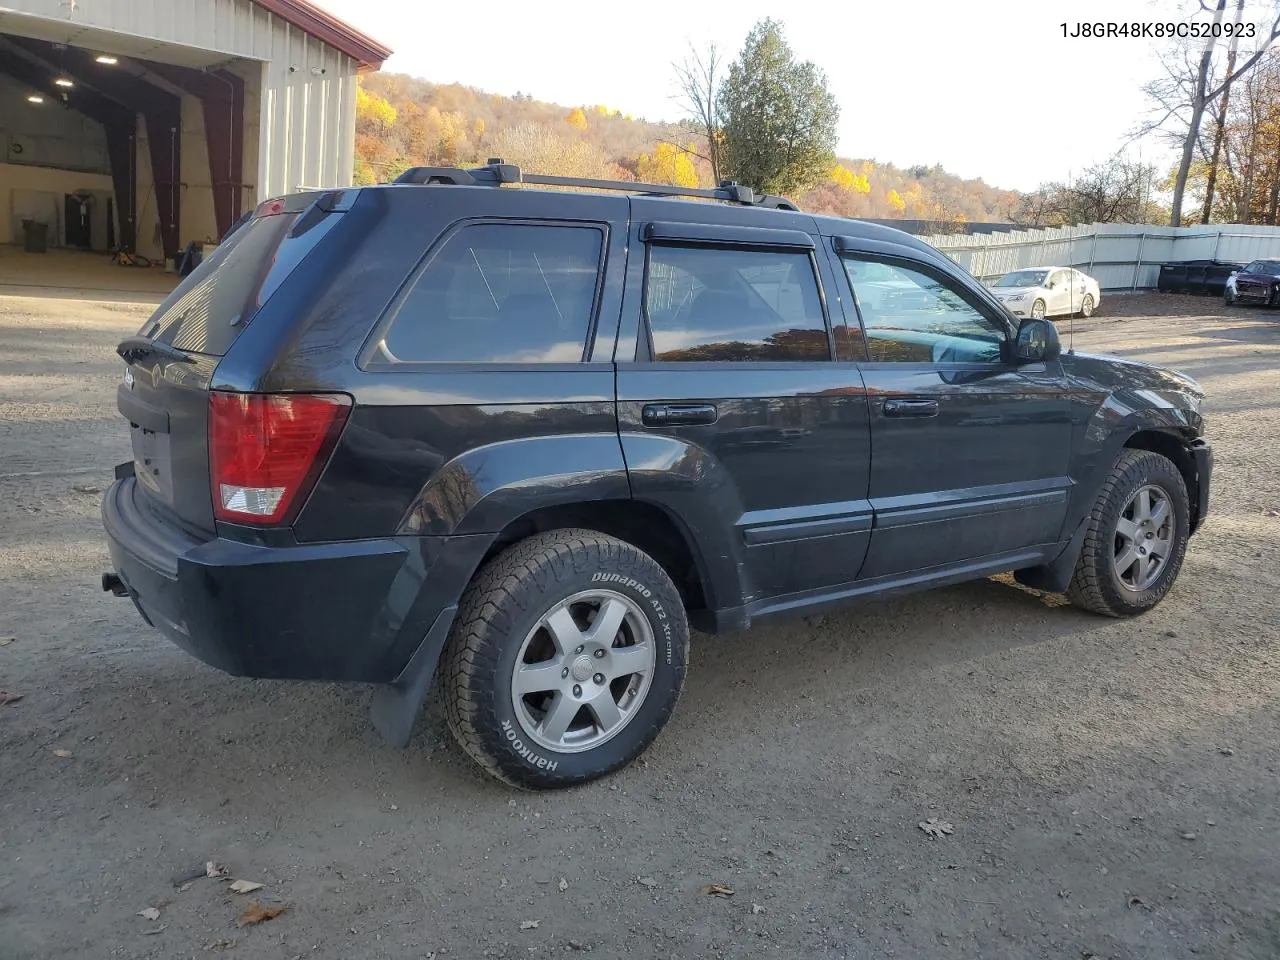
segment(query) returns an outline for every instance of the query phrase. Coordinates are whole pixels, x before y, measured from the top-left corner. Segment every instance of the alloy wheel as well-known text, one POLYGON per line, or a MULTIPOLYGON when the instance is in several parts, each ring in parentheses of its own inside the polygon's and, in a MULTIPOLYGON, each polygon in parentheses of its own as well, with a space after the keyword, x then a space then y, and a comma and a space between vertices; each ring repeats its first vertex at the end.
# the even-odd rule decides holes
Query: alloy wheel
POLYGON ((1114 542, 1113 567, 1117 580, 1124 589, 1134 592, 1142 592, 1152 587, 1164 571, 1173 549, 1176 519, 1169 494, 1159 485, 1149 484, 1136 490, 1126 503, 1117 522, 1114 542))
POLYGON ((599 746, 620 733, 636 714, 648 693, 656 664, 656 647, 649 620, 634 600, 608 589, 578 592, 555 605, 542 616, 521 645, 512 674, 511 695, 518 722, 530 739, 543 747, 562 753, 582 752, 599 746))

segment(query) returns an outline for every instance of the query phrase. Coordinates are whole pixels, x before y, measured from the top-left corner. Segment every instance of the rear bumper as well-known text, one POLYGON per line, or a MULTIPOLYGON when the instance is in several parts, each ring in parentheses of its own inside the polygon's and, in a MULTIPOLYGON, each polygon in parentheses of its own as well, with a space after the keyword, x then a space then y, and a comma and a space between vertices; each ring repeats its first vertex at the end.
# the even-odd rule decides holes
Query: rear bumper
POLYGON ((117 480, 103 497, 102 515, 113 571, 145 620, 199 660, 233 675, 264 678, 391 683, 397 679, 440 614, 455 604, 488 546, 486 537, 401 538, 268 547, 222 538, 199 540, 157 519, 145 506, 133 477, 117 480))
POLYGON ((1197 480, 1197 499, 1195 512, 1191 527, 1191 533, 1195 533, 1203 523, 1209 511, 1210 490, 1214 461, 1212 445, 1202 439, 1198 439, 1191 444, 1190 449, 1196 468, 1197 480))

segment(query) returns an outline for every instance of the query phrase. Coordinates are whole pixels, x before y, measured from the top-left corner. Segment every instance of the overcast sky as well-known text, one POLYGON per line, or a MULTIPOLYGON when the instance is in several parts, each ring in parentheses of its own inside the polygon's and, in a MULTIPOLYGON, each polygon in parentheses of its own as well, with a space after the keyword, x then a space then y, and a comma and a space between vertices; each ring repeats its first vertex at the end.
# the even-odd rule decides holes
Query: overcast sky
MULTIPOLYGON (((601 103, 647 119, 678 119, 671 62, 683 57, 690 43, 703 46, 712 41, 732 57, 755 20, 770 15, 782 20, 795 53, 822 66, 841 108, 839 153, 904 165, 941 163, 949 171, 1006 188, 1029 189, 1046 180, 1059 180, 1113 153, 1145 114, 1141 85, 1160 71, 1155 56, 1164 40, 1063 38, 1062 22, 1097 21, 1153 22, 1187 17, 1197 0, 988 0, 984 2, 847 0, 843 3, 694 2, 600 3, 565 2, 537 7, 521 4, 445 6, 401 0, 319 0, 322 6, 395 50, 384 68, 441 83, 456 82, 507 95, 519 92, 566 105, 601 103)), ((1164 167, 1173 161, 1165 145, 1148 140, 1132 149, 1164 167)))

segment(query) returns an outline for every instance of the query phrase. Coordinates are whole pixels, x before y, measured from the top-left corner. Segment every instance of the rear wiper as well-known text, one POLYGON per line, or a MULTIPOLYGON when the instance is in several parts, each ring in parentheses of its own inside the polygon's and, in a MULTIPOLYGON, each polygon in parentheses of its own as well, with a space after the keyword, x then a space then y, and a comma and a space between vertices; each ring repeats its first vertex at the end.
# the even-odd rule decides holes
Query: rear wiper
POLYGON ((153 354, 173 361, 185 363, 196 363, 195 359, 183 351, 170 345, 142 336, 128 337, 117 345, 116 352, 128 363, 135 363, 147 356, 153 354))

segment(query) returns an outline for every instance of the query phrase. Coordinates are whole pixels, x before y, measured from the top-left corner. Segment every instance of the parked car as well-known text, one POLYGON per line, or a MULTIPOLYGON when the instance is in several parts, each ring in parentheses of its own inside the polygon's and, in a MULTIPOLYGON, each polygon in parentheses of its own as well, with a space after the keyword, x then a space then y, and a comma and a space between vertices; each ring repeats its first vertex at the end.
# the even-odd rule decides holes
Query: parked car
POLYGON ((293 195, 266 203, 191 273, 119 351, 127 365, 117 395, 134 447, 101 505, 111 563, 102 587, 133 601, 144 620, 207 664, 240 676, 376 683, 372 722, 390 742, 405 745, 434 678, 453 734, 486 771, 523 788, 559 787, 591 780, 631 762, 670 718, 684 680, 691 627, 719 634, 848 603, 1013 571, 1023 585, 1066 593, 1081 608, 1121 618, 1151 610, 1175 584, 1189 540, 1207 513, 1213 454, 1202 437, 1201 388, 1186 376, 1131 360, 1062 352, 1054 325, 1038 317, 1015 322, 993 293, 927 244, 889 227, 799 213, 790 203, 731 185, 709 190, 526 176, 500 161, 476 170, 413 169, 394 184, 293 195))
POLYGON ((1238 272, 1233 272, 1227 280, 1224 292, 1224 303, 1228 306, 1239 304, 1250 305, 1280 306, 1280 260, 1270 259, 1259 259, 1251 262, 1238 272))
POLYGON ((1092 316, 1101 300, 1100 286, 1095 279, 1073 268, 1065 267, 1042 267, 1015 271, 1001 277, 991 285, 997 298, 1017 317, 1092 316))

